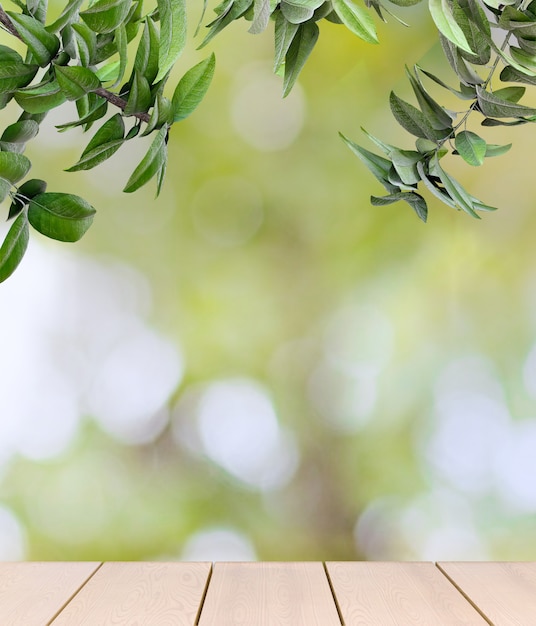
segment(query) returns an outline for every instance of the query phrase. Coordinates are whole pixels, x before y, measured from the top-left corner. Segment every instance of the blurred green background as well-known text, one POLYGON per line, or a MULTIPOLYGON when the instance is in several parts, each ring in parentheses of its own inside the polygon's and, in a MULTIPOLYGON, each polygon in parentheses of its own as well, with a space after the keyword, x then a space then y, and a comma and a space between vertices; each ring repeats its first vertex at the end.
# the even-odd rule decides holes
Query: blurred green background
MULTIPOLYGON (((273 33, 249 36, 246 23, 234 24, 199 52, 193 39, 178 65, 176 78, 215 49, 217 74, 204 102, 192 117, 172 128, 167 182, 158 201, 152 185, 131 196, 120 192, 147 145, 121 150, 109 162, 86 174, 61 172, 76 161, 89 138, 76 131, 58 134, 53 126, 75 114, 64 109, 53 112, 29 150, 34 176, 50 180, 48 189, 81 194, 99 210, 93 227, 76 247, 49 242, 34 232, 24 264, 0 289, 0 558, 37 560, 224 559, 298 560, 321 559, 535 559, 534 518, 536 511, 536 257, 532 183, 532 129, 487 130, 489 142, 514 141, 512 152, 475 170, 451 157, 450 170, 477 196, 501 209, 478 222, 430 200, 429 224, 423 225, 405 203, 375 209, 368 199, 383 190, 337 137, 338 130, 369 148, 360 126, 385 140, 409 148, 413 142, 394 122, 387 107, 389 90, 410 98, 403 67, 417 62, 432 70, 442 67, 441 53, 426 6, 402 12, 413 27, 379 24, 380 46, 366 45, 340 27, 323 22, 320 40, 290 97, 281 100, 281 80, 272 75, 273 33)), ((4 126, 12 121, 9 107, 0 116, 4 126)), ((192 1, 191 23, 201 9, 192 1)))

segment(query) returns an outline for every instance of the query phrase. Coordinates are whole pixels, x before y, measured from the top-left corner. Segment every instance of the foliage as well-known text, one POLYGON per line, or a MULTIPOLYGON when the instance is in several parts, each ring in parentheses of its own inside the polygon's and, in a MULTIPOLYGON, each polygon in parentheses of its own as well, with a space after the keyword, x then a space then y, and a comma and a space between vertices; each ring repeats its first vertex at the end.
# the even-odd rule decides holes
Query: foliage
MULTIPOLYGON (((96 210, 80 196, 46 191, 46 182, 32 178, 17 186, 27 175, 32 164, 23 153, 27 142, 36 136, 47 113, 67 101, 75 101, 78 119, 60 124, 59 131, 81 126, 85 132, 101 124, 77 161, 68 171, 88 170, 102 163, 133 138, 154 135, 149 149, 124 186, 125 193, 134 192, 155 177, 159 194, 167 167, 167 141, 171 126, 189 116, 201 102, 210 84, 216 64, 213 54, 186 72, 171 93, 166 90, 168 80, 187 43, 186 0, 160 0, 144 14, 142 0, 97 0, 84 7, 84 0, 70 0, 56 20, 47 24, 47 0, 14 0, 20 11, 6 11, 0 6, 2 28, 26 48, 24 58, 12 47, 0 45, 0 108, 12 100, 22 109, 18 119, 6 128, 0 138, 0 201, 12 198, 8 216, 14 222, 0 250, 0 282, 10 276, 26 252, 29 225, 46 236, 63 241, 78 241, 90 226, 96 210), (120 109, 103 122, 110 104, 120 109)), ((391 92, 390 107, 395 120, 416 139, 414 149, 402 149, 365 133, 384 155, 375 154, 342 135, 343 140, 387 190, 387 195, 370 199, 376 207, 405 200, 425 222, 428 211, 426 199, 419 191, 419 185, 443 203, 478 218, 478 212, 495 210, 466 191, 440 162, 448 154, 459 156, 470 166, 481 166, 485 158, 504 154, 511 146, 490 144, 467 126, 471 113, 483 115, 482 126, 515 125, 536 121, 536 109, 519 103, 528 85, 536 84, 536 0, 428 0, 428 9, 437 28, 445 56, 460 85, 455 87, 418 65, 405 71, 417 101, 417 107, 391 92), (434 99, 424 79, 455 95, 465 105, 462 111, 454 112, 434 99), (500 66, 500 81, 517 84, 495 89, 500 66)), ((380 0, 365 0, 366 8, 348 0, 222 0, 199 47, 203 47, 232 22, 243 19, 250 21, 250 33, 261 33, 274 22, 274 71, 283 75, 283 97, 289 94, 319 37, 321 20, 342 24, 367 43, 378 43, 372 9, 382 21, 390 11, 380 0)), ((392 3, 405 8, 420 0, 397 0, 392 3)), ((205 1, 201 23, 207 8, 205 1)))
POLYGON ((0 201, 12 198, 8 219, 15 219, 0 251, 0 281, 8 278, 22 259, 27 247, 29 225, 47 237, 63 241, 76 241, 82 237, 91 224, 95 210, 87 201, 75 195, 46 191, 46 181, 31 179, 17 186, 30 170, 31 163, 23 153, 27 142, 38 134, 40 125, 50 110, 68 101, 75 101, 78 119, 63 123, 57 128, 61 131, 80 126, 86 132, 99 122, 99 127, 77 161, 68 171, 86 170, 97 166, 112 156, 126 143, 138 136, 155 135, 148 151, 125 184, 124 192, 133 192, 156 176, 158 194, 162 186, 167 164, 167 141, 171 126, 191 114, 205 95, 214 73, 215 59, 213 54, 186 72, 169 97, 165 95, 166 83, 186 44, 186 0, 157 0, 156 5, 144 14, 142 0, 97 0, 84 9, 82 0, 70 0, 55 21, 47 23, 47 1, 17 3, 20 12, 0 10, 0 19, 5 30, 26 47, 24 58, 16 50, 4 45, 0 46, 0 105, 3 109, 13 99, 21 111, 19 118, 5 129, 0 138, 0 201), (110 105, 120 110, 101 123, 110 105))

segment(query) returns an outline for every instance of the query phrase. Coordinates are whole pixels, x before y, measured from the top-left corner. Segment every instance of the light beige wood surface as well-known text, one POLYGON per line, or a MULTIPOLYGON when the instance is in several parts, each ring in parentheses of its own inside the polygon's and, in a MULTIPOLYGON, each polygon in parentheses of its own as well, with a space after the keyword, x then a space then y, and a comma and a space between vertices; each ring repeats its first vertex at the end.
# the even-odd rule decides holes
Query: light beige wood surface
POLYGON ((340 626, 340 621, 323 564, 319 562, 299 563, 216 563, 214 569, 198 626, 340 626))
POLYGON ((46 626, 54 617, 100 566, 100 562, 79 562, 75 563, 49 562, 35 562, 31 563, 0 563, 0 624, 4 626, 46 626))
POLYGON ((438 566, 470 600, 478 606, 480 610, 494 626, 536 626, 536 563, 508 562, 440 562, 438 566))
POLYGON ((196 621, 205 591, 211 568, 211 563, 190 563, 110 562, 104 564, 53 622, 54 626, 194 626, 196 621))
POLYGON ((338 562, 276 563, 170 563, 130 562, 88 563, 0 563, 0 626, 342 626, 486 626, 536 626, 536 563, 479 562, 421 563, 338 562))
POLYGON ((432 563, 353 562, 327 562, 326 566, 345 626, 393 626, 398 625, 429 626, 437 625, 446 626, 485 626, 487 623, 473 607, 432 563))

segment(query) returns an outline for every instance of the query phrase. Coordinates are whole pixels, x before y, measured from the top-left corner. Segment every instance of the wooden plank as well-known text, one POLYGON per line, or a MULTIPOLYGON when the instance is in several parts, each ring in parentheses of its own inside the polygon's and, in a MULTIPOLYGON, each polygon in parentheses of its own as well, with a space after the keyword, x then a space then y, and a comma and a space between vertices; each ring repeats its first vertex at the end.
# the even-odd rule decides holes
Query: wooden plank
POLYGON ((468 625, 481 626, 488 624, 471 605, 439 571, 433 563, 347 562, 329 562, 326 566, 343 621, 344 626, 363 626, 420 625, 427 626, 438 624, 445 626, 457 626, 468 625))
POLYGON ((495 626, 536 626, 536 563, 508 562, 442 562, 437 565, 495 626))
POLYGON ((53 626, 110 626, 114 625, 143 626, 194 626, 205 591, 211 568, 211 563, 115 562, 106 562, 53 622, 53 626))
POLYGON ((340 621, 322 562, 300 563, 288 563, 266 562, 263 563, 216 563, 201 614, 198 626, 340 626, 340 621))
POLYGON ((61 562, 35 562, 29 563, 18 562, 14 563, 0 563, 0 624, 12 626, 42 626, 49 623, 54 617, 95 571, 99 566, 100 562, 59 563, 61 562))

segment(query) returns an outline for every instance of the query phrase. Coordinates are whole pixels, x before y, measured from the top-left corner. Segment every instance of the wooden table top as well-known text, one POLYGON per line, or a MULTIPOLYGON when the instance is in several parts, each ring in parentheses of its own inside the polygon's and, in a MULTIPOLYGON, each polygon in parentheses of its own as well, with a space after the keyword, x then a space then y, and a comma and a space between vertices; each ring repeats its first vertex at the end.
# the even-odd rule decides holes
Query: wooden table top
POLYGON ((454 626, 470 625, 536 626, 536 562, 349 562, 222 562, 214 563, 166 562, 36 562, 0 563, 0 625, 7 626, 212 626, 387 626, 393 625, 454 626))

